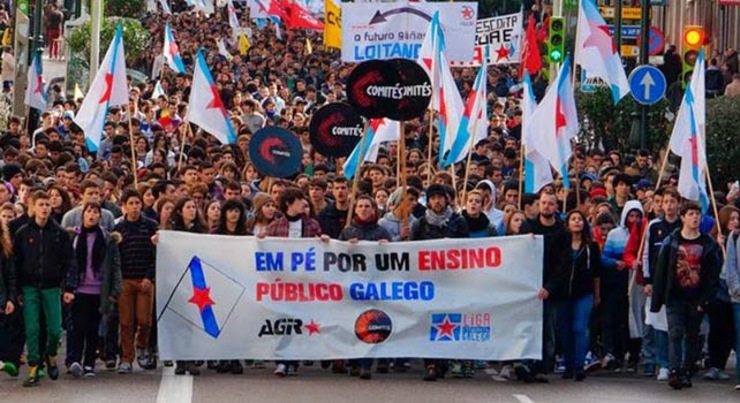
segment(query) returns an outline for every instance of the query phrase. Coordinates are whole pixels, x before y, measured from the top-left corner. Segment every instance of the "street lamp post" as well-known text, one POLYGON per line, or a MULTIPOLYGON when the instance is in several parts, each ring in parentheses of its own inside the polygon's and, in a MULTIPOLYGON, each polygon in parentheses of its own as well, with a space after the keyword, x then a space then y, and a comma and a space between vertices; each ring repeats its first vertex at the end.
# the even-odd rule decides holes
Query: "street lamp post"
MULTIPOLYGON (((36 56, 37 52, 43 53, 44 49, 44 41, 42 31, 43 7, 43 0, 35 0, 34 4, 33 25, 33 30, 32 37, 30 41, 27 64, 28 68, 31 66, 33 58, 36 56)), ((36 129, 38 124, 39 112, 34 108, 30 108, 28 116, 28 131, 29 137, 36 129)), ((31 85, 31 83, 27 83, 27 85, 31 85)))

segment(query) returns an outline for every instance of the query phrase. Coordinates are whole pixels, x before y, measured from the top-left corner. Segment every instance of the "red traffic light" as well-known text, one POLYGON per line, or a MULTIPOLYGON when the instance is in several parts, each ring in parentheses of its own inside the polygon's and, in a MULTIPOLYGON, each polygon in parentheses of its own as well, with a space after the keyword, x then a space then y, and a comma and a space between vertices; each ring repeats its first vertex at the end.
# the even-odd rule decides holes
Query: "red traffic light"
POLYGON ((690 47, 696 47, 704 45, 704 32, 703 28, 697 27, 688 27, 684 30, 683 39, 684 44, 690 47))

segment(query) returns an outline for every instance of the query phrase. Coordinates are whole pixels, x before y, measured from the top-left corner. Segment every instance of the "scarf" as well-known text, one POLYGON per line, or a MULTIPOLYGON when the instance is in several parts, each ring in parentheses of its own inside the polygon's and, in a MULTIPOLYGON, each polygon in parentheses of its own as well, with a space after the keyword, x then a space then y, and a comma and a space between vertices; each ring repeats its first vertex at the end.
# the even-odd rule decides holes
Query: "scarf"
POLYGON ((354 223, 358 226, 365 226, 377 224, 378 219, 376 215, 374 213, 366 220, 362 220, 359 216, 355 215, 354 219, 354 223))
POLYGON ((78 271, 84 279, 87 265, 87 259, 88 253, 93 253, 92 258, 92 268, 96 279, 100 279, 100 272, 103 261, 105 257, 106 250, 104 236, 101 228, 97 226, 90 228, 83 226, 79 228, 79 232, 76 243, 76 256, 78 264, 78 271), (87 251, 87 238, 89 234, 94 234, 95 238, 92 251, 87 251))
POLYGON ((300 220, 301 218, 302 220, 302 215, 292 216, 286 213, 285 215, 286 219, 290 222, 295 222, 300 220))
POLYGON ((469 228, 470 232, 476 232, 484 230, 489 226, 490 222, 487 216, 483 213, 479 213, 479 216, 474 218, 468 215, 467 211, 463 210, 462 214, 466 221, 469 228))
POLYGON ((452 208, 449 206, 447 206, 441 215, 434 213, 431 208, 426 209, 425 217, 427 221, 430 225, 441 227, 445 227, 453 212, 452 208))

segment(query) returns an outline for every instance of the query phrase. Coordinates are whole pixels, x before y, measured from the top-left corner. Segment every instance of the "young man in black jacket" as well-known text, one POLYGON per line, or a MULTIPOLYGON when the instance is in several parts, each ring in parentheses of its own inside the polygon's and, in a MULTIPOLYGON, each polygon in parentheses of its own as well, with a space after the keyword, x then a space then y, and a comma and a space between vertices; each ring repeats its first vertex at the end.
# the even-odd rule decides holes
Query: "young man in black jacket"
POLYGON ((692 367, 696 361, 700 325, 708 305, 715 297, 719 289, 719 277, 721 262, 718 245, 711 237, 698 231, 702 215, 701 208, 694 203, 686 203, 680 210, 682 225, 680 230, 675 231, 665 238, 656 261, 655 271, 653 277, 653 289, 651 311, 658 312, 665 304, 668 322, 670 374, 669 383, 672 388, 679 389, 691 386, 692 367))
POLYGON ((68 234, 60 225, 50 219, 51 211, 50 198, 45 191, 40 190, 33 193, 30 198, 30 203, 33 207, 34 213, 33 219, 19 229, 14 238, 14 250, 18 271, 18 280, 23 300, 23 310, 26 332, 29 369, 28 378, 24 381, 23 386, 36 386, 39 382, 38 370, 41 358, 39 349, 40 317, 42 311, 46 321, 47 340, 46 355, 47 373, 52 380, 56 380, 60 373, 55 359, 62 331, 61 299, 66 304, 72 303, 77 283, 77 275, 76 262, 68 234))

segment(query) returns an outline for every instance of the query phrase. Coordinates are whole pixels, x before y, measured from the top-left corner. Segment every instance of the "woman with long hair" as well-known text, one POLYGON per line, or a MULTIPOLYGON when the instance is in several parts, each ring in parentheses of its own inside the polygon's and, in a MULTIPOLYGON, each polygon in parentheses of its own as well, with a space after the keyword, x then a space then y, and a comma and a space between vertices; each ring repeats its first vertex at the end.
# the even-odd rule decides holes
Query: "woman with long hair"
MULTIPOLYGON (((225 235, 242 236, 251 235, 247 229, 246 210, 243 203, 236 199, 228 199, 220 209, 220 218, 216 227, 212 230, 212 234, 225 235)), ((220 360, 216 369, 218 373, 243 374, 243 367, 239 359, 232 360, 220 360)))
MULTIPOLYGON (((728 276, 726 262, 720 274, 720 285, 717 297, 707 308, 707 313, 709 321, 708 347, 709 359, 709 369, 704 376, 707 380, 725 380, 731 378, 724 371, 731 351, 735 347, 735 340, 732 336, 735 332, 738 325, 735 321, 732 300, 728 288, 727 278, 728 276)), ((712 234, 718 242, 723 245, 727 244, 727 239, 734 232, 740 229, 740 209, 731 205, 721 207, 718 213, 719 226, 722 233, 717 232, 717 226, 713 227, 712 234)), ((727 260, 734 258, 728 256, 727 260)), ((740 381, 740 373, 737 377, 740 381)))
POLYGON ((271 222, 275 219, 276 215, 277 207, 271 197, 265 193, 258 193, 254 198, 254 215, 247 221, 247 229, 250 233, 255 235, 264 233, 271 222))
POLYGON ((159 229, 169 229, 171 226, 172 213, 173 213, 175 207, 175 203, 172 199, 168 198, 160 198, 154 205, 154 209, 158 217, 159 229))
POLYGON ((210 232, 217 228, 221 222, 222 213, 222 209, 221 202, 215 199, 204 204, 203 215, 207 231, 210 232))
POLYGON ((526 216, 524 212, 520 210, 516 210, 508 216, 504 223, 505 227, 505 236, 518 235, 525 234, 529 232, 526 216))
POLYGON ((95 377, 95 366, 99 337, 99 329, 102 316, 111 312, 115 307, 115 302, 122 289, 121 261, 118 245, 120 234, 110 234, 101 227, 102 206, 96 202, 89 202, 82 207, 82 225, 74 229, 72 242, 77 262, 79 283, 71 309, 72 326, 74 330, 67 342, 71 344, 68 348, 72 356, 69 370, 74 377, 95 377))
POLYGON ((598 245, 592 240, 590 228, 586 216, 578 210, 571 210, 566 217, 566 230, 562 247, 556 265, 555 281, 550 285, 550 289, 544 288, 539 293, 544 298, 553 298, 558 305, 557 316, 566 368, 562 378, 583 381, 586 377, 583 366, 589 345, 588 329, 592 309, 600 304, 600 251, 598 245))
MULTIPOLYGON (((202 234, 207 233, 206 228, 201 218, 195 202, 191 197, 183 197, 176 202, 172 215, 171 226, 170 230, 202 234)), ((183 375, 187 372, 193 375, 200 375, 200 370, 196 365, 194 361, 176 361, 175 375, 183 375)))
POLYGON ((13 263, 13 250, 10 232, 6 223, 1 223, 0 228, 0 323, 9 330, 7 335, 3 338, 7 344, 3 348, 4 354, 0 355, 0 370, 12 376, 17 376, 25 341, 23 330, 23 318, 20 314, 21 310, 17 310, 18 298, 17 276, 13 263))
POLYGON ((56 185, 51 185, 48 190, 52 209, 51 218, 55 220, 57 223, 61 223, 64 214, 73 208, 69 194, 67 191, 56 185))

